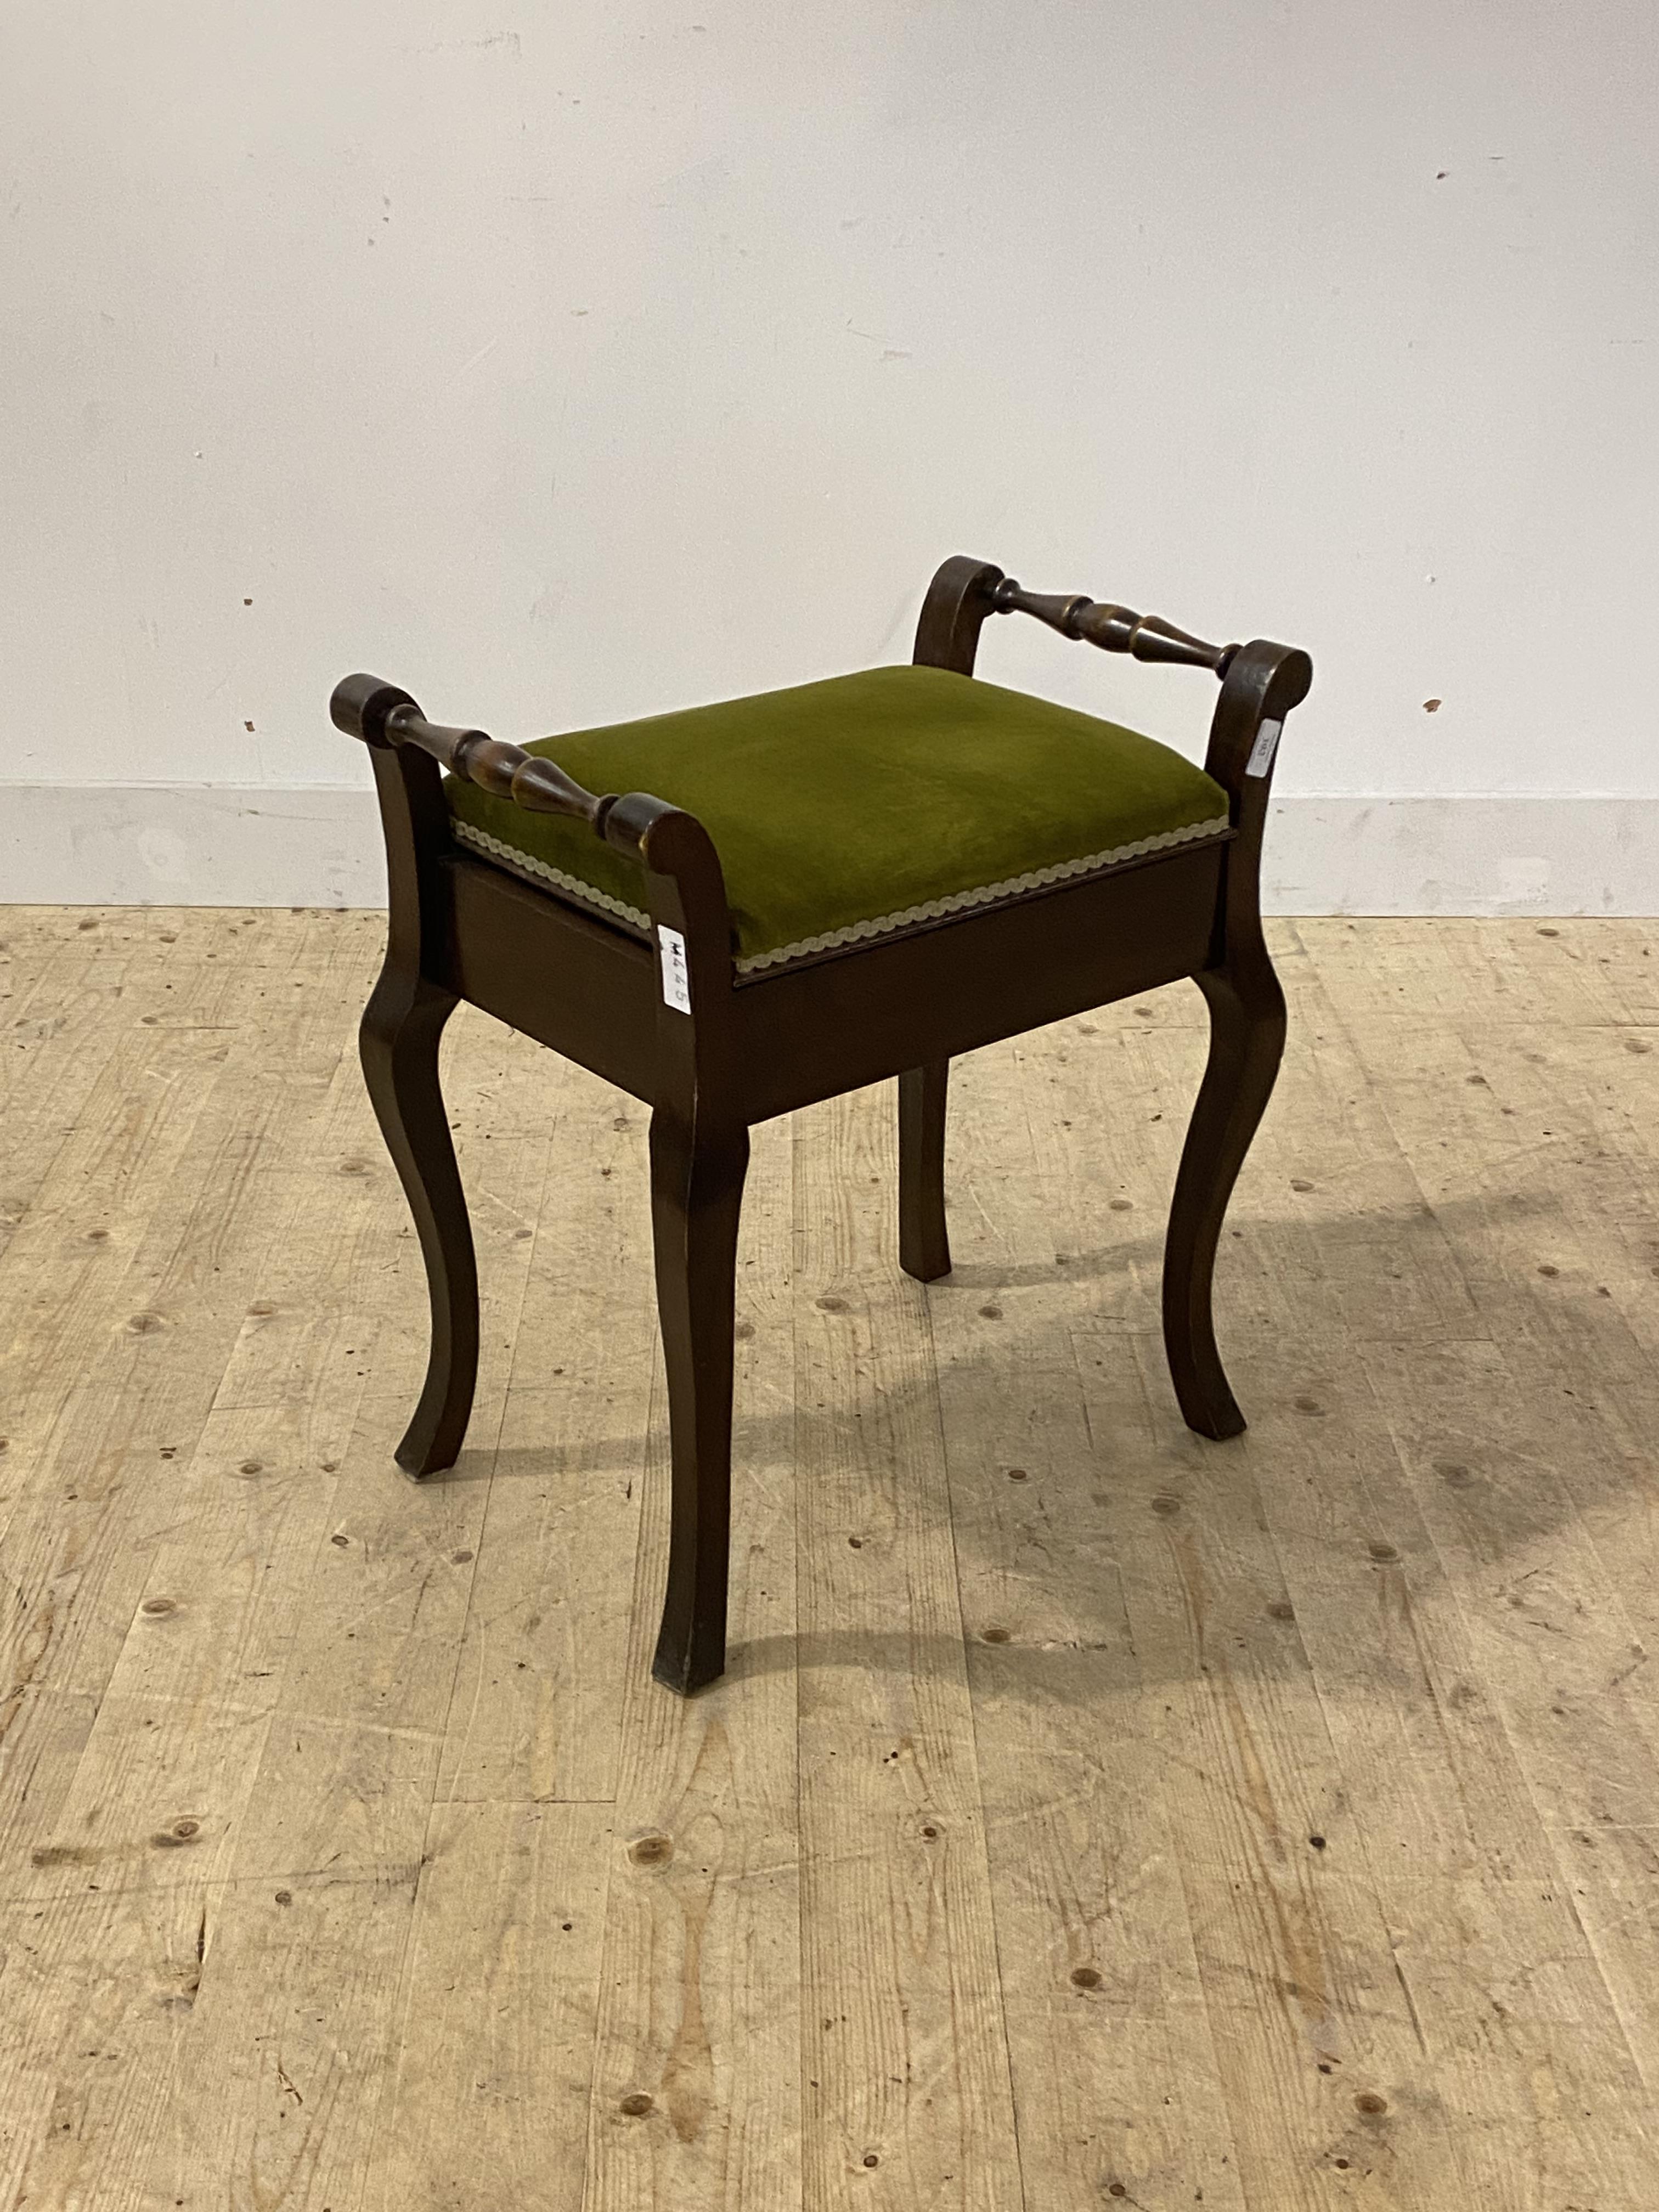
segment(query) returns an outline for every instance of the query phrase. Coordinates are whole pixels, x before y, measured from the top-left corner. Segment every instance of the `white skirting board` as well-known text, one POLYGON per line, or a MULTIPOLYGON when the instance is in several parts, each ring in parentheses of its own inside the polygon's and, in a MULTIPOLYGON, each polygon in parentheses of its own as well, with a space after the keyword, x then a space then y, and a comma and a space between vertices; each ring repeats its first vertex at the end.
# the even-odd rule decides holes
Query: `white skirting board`
MULTIPOLYGON (((1471 794, 1446 796, 1288 795, 1275 800, 1266 847, 1263 902, 1271 912, 1297 914, 1496 915, 1659 915, 1659 798, 1563 794, 1471 794)), ((0 902, 39 904, 365 907, 385 904, 385 872, 373 792, 358 787, 109 786, 0 784, 0 902)))

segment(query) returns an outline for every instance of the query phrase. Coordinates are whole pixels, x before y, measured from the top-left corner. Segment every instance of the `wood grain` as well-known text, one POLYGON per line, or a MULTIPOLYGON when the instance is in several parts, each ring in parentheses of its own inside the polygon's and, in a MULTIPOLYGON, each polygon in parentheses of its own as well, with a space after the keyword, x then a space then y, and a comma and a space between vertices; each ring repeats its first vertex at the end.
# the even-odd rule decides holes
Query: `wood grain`
POLYGON ((532 2212, 578 2212, 582 2196, 605 1908, 613 1840, 609 1806, 489 1802, 449 1805, 434 1822, 399 2001, 398 2061, 373 2159, 369 2203, 389 2212, 441 2212, 483 2197, 532 2212))
POLYGON ((390 1463, 422 1359, 421 1265, 350 1049, 384 926, 374 915, 13 912, 0 919, 6 1144, 0 1224, 0 2203, 5 2211, 487 2212, 1095 2212, 1109 2203, 1243 2212, 1649 2212, 1659 2079, 1659 955, 1645 923, 1280 922, 1271 934, 1291 1011, 1285 1072, 1236 1196, 1218 1267, 1218 1332, 1249 1431, 1215 1447, 1181 1428, 1158 1340, 1158 1243, 1205 1036, 1196 992, 1155 993, 955 1063, 946 1170, 954 1272, 925 1290, 899 1269, 891 1086, 757 1129, 740 1248, 730 1671, 684 1703, 650 1682, 668 1503, 641 1108, 466 1008, 446 1041, 446 1093, 479 1245, 483 1334, 477 1411, 452 1474, 416 1486, 390 1463))
POLYGON ((925 1322, 925 1291, 898 1270, 896 1152, 890 1091, 839 1100, 797 1117, 797 1364, 800 1638, 799 1747, 804 1774, 820 1779, 802 1796, 803 2065, 806 2075, 804 2202, 816 2212, 853 2204, 1000 2209, 1023 2202, 981 1800, 939 1411, 925 1322))
MULTIPOLYGON (((1060 1264, 1076 1217, 1042 1182, 1027 1114, 1037 1097, 1020 1053, 1006 1047, 975 1057, 958 1084, 951 1164, 957 1269, 930 1297, 1021 2158, 1028 2203, 1174 2202, 1201 2187, 1206 2206, 1240 2206, 1242 2180, 1170 1829, 1148 1682, 1136 1649, 1101 1486, 1112 1480, 1121 1439, 1093 1433, 1070 1333, 1071 1318, 1101 1284, 1060 1264)), ((1054 1059, 1070 1065, 1079 1039, 1055 1036, 1054 1059)), ((1126 1206, 1117 1181, 1097 1178, 1126 1206)))
POLYGON ((586 2201, 593 2212, 636 2212, 696 2203, 752 2205, 796 2202, 801 2172, 799 1792, 796 1732, 796 1427, 790 1382, 793 1315, 788 1256, 793 1163, 787 1127, 757 1131, 738 1257, 734 1413, 743 1476, 733 1493, 731 1662, 725 1677, 689 1701, 665 1692, 648 1674, 667 1553, 669 1468, 664 1375, 655 1369, 638 1460, 645 1505, 631 1592, 613 1565, 607 1612, 625 1606, 632 1629, 617 1674, 623 1700, 586 2201))

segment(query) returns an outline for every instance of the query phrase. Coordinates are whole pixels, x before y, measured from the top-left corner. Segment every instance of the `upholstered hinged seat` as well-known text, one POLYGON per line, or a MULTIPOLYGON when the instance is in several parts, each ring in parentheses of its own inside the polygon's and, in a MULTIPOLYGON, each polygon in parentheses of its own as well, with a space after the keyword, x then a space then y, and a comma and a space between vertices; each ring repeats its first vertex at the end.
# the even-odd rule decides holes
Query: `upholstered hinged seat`
MULTIPOLYGON (((934 666, 876 669, 750 697, 542 740, 528 747, 598 793, 647 792, 697 817, 710 834, 722 864, 740 975, 1031 893, 1162 850, 1228 834, 1229 797, 1210 776, 1163 744, 1080 712, 934 666)), ((575 817, 536 812, 452 775, 445 785, 458 838, 467 847, 617 921, 648 932, 640 868, 575 817)))

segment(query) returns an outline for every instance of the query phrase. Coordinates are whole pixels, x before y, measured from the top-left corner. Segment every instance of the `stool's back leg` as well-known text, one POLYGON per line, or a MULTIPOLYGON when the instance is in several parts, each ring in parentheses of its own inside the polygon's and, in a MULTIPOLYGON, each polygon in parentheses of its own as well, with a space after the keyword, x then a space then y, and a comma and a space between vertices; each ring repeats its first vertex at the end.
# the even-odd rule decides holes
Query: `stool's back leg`
POLYGON ((949 1067, 947 1060, 906 1072, 898 1078, 900 1257, 902 1267, 924 1283, 946 1275, 951 1268, 944 1200, 944 1156, 949 1067))
MULTIPOLYGON (((899 1189, 901 1266, 916 1279, 931 1282, 948 1273, 951 1267, 944 1205, 944 1145, 949 1063, 943 1060, 908 1071, 899 1078, 899 1189)), ((913 663, 972 677, 981 629, 994 610, 993 594, 1004 573, 994 565, 960 556, 946 560, 936 572, 924 601, 913 650, 913 663)))
POLYGON ((748 1129, 740 1124, 713 1138, 697 1133, 678 1114, 658 1108, 649 1133, 657 1291, 669 1398, 672 1462, 671 1534, 666 1595, 653 1671, 657 1680, 685 1695, 718 1677, 724 1669, 727 1601, 736 1245, 749 1148, 748 1129))
POLYGON ((1283 994, 1265 951, 1241 973, 1211 969, 1194 977, 1210 1005, 1211 1041, 1207 1065, 1182 1156, 1168 1225, 1163 1278, 1163 1319, 1167 1355, 1183 1419, 1199 1433, 1218 1439, 1239 1434, 1246 1425, 1224 1374, 1215 1339, 1212 1299, 1213 1266, 1226 1205, 1273 1087, 1286 1030, 1283 994))

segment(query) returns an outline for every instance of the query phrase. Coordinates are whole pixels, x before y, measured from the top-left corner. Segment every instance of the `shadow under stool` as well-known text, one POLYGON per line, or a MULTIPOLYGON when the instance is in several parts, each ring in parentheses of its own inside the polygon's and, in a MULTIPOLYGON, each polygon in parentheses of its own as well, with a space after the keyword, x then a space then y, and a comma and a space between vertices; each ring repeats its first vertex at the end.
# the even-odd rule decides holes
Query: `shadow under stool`
POLYGON ((1210 1006, 1210 1054, 1177 1173, 1164 1250, 1163 1327, 1174 1386, 1188 1426, 1218 1439, 1245 1425, 1218 1358, 1212 1314, 1212 1267, 1225 1206, 1273 1085, 1285 1039, 1285 1001, 1260 928, 1259 857, 1279 736, 1313 675, 1304 652, 1262 641, 1219 648, 1121 606, 1027 592, 994 566, 959 556, 941 566, 924 601, 912 663, 520 746, 428 721, 407 691, 365 674, 343 680, 331 702, 334 723, 369 746, 385 831, 391 893, 387 956, 361 1024, 368 1090, 416 1220, 431 1292, 430 1363, 397 1462, 415 1477, 449 1467, 459 1451, 475 1390, 479 1320, 473 1241, 438 1077, 440 1032, 464 999, 628 1091, 651 1108, 649 1152, 657 1293, 669 1393, 672 1492, 667 1590, 653 1672, 682 1694, 715 1679, 725 1667, 736 1243, 751 1124, 890 1077, 898 1079, 900 1259, 923 1282, 950 1271, 942 1174, 950 1058, 1003 1038, 1188 976, 1210 1006), (1204 769, 1148 737, 974 678, 980 629, 991 615, 1019 612, 1108 650, 1208 670, 1220 681, 1204 769))

